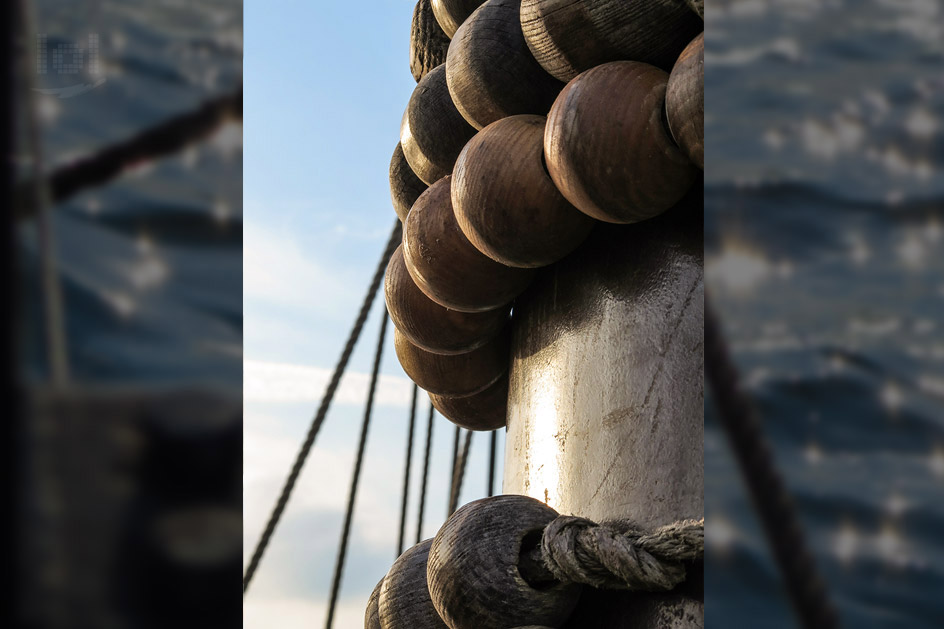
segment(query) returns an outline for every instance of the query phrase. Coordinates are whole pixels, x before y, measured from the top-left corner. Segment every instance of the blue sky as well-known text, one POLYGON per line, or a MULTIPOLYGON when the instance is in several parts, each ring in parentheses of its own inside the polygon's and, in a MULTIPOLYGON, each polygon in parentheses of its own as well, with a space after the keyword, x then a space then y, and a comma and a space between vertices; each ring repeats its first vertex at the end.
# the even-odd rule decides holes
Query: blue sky
MULTIPOLYGON (((368 4, 246 0, 245 9, 244 196, 244 340, 245 374, 244 553, 250 553, 311 419, 330 372, 337 359, 395 218, 389 195, 387 168, 398 137, 400 118, 415 84, 409 70, 409 37, 413 0, 389 0, 368 4)), ((309 628, 323 624, 369 372, 380 320, 382 296, 378 296, 342 387, 313 450, 292 500, 245 600, 245 627, 309 628)), ((378 404, 375 410, 335 628, 361 628, 367 595, 395 558, 410 386, 393 353, 389 327, 378 404)), ((432 536, 444 517, 453 434, 452 424, 437 416, 424 537, 432 536)), ((462 502, 484 495, 488 437, 476 434, 462 502)), ((414 448, 422 449, 426 415, 422 412, 414 448)), ((408 531, 415 536, 416 502, 411 500, 408 531)), ((420 470, 415 460, 411 498, 417 497, 420 470)))

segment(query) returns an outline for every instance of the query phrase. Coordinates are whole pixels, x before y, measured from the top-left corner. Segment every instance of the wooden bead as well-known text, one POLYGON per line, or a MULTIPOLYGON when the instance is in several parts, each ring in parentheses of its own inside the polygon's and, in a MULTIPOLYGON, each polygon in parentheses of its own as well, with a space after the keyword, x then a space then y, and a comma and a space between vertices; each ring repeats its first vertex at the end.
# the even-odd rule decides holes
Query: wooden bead
POLYGON ((544 138, 544 150, 550 177, 564 196, 581 211, 602 221, 617 223, 632 223, 650 218, 666 210, 680 200, 695 180, 698 172, 673 141, 664 121, 663 112, 667 73, 653 66, 638 62, 622 61, 602 65, 583 73, 568 84, 555 102, 549 115, 544 138))
POLYGON ((545 169, 543 155, 543 142, 546 119, 542 116, 520 115, 503 119, 488 126, 469 141, 457 160, 451 186, 452 201, 456 219, 463 233, 477 249, 495 261, 514 267, 533 268, 549 265, 566 256, 584 240, 596 223, 593 219, 579 211, 560 194, 545 169))
POLYGON ((429 553, 427 573, 429 591, 434 607, 450 629, 501 629, 522 625, 535 624, 559 627, 564 623, 577 602, 581 586, 558 583, 535 588, 523 580, 517 568, 523 543, 536 542, 544 527, 559 514, 541 502, 525 496, 504 495, 475 501, 458 509, 443 525, 433 540, 429 553))
POLYGON ((446 175, 451 174, 456 158, 465 144, 475 133, 475 129, 468 124, 456 108, 448 92, 446 81, 445 64, 441 64, 424 76, 415 88, 401 122, 400 140, 405 157, 414 172, 421 180, 430 185, 446 175))
POLYGON ((520 17, 525 38, 536 60, 552 75, 563 81, 569 81, 581 72, 609 61, 622 60, 642 61, 668 70, 684 47, 703 27, 703 23, 683 0, 523 0, 520 17))
POLYGON ((441 619, 432 604, 427 584, 427 560, 432 540, 428 539, 405 551, 393 564, 383 581, 378 604, 380 619, 381 629, 446 629, 446 625, 441 619))
POLYGON ((460 26, 474 11, 479 6, 485 1, 483 0, 432 0, 432 5, 433 11, 439 24, 448 37, 452 38, 460 26))
POLYGON ((426 190, 428 186, 415 175, 405 158, 401 145, 398 143, 390 162, 389 171, 389 179, 392 202, 396 213, 400 220, 404 221, 411 207, 422 192, 426 190))
POLYGON ((511 114, 545 114, 565 84, 548 74, 537 62, 529 51, 523 35, 519 16, 521 0, 488 0, 471 15, 457 30, 449 47, 446 62, 446 75, 448 88, 457 109, 476 130, 511 114))
POLYGON ((691 8, 700 18, 704 19, 704 0, 686 0, 688 4, 691 8))
POLYGON ((401 244, 393 254, 386 270, 384 287, 387 309, 396 328, 413 344, 432 353, 443 354, 457 354, 471 351, 484 344, 496 335, 509 321, 508 307, 477 313, 466 313, 448 309, 431 300, 418 288, 408 272, 403 257, 401 244))
POLYGON ((673 137, 680 148, 698 168, 704 170, 704 33, 701 33, 683 50, 671 72, 666 89, 665 105, 668 124, 673 137))
POLYGON ((364 629, 381 629, 381 625, 379 611, 379 597, 382 587, 384 579, 381 579, 375 587, 369 597, 365 613, 364 629))
POLYGON ((430 0, 419 0, 415 6, 412 18, 410 44, 410 68, 414 79, 418 82, 427 74, 436 67, 445 62, 450 39, 443 31, 435 17, 430 0))
POLYGON ((449 397, 433 394, 429 394, 432 405, 445 417, 455 424, 469 430, 483 431, 494 430, 502 428, 506 425, 509 378, 504 376, 483 391, 469 396, 459 397, 449 397))
POLYGON ((467 353, 451 355, 435 354, 422 349, 414 345, 398 330, 394 330, 396 354, 405 372, 418 386, 431 393, 449 396, 463 396, 475 394, 485 389, 507 373, 509 361, 510 336, 506 328, 504 333, 498 335, 482 346, 467 353))
POLYGON ((478 312, 496 309, 508 304, 527 287, 534 274, 533 270, 512 268, 494 261, 477 250, 463 233, 456 220, 451 201, 451 177, 445 177, 433 185, 418 198, 404 224, 403 237, 403 255, 409 273, 423 293, 444 307, 465 312, 478 312))

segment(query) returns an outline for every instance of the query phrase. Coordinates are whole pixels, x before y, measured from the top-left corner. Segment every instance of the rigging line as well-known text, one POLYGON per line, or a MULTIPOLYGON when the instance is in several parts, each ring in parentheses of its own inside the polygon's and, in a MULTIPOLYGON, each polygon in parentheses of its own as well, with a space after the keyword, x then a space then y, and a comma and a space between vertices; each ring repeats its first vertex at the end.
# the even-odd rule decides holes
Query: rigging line
POLYGON ((827 629, 839 626, 839 620, 813 559, 806 545, 797 515, 783 481, 774 465, 773 453, 761 430, 761 426, 748 399, 740 387, 737 371, 730 357, 717 319, 706 296, 705 303, 705 345, 706 377, 712 389, 722 425, 726 433, 781 573, 789 596, 803 627, 827 629))
POLYGON ((365 322, 369 311, 379 287, 387 264, 393 252, 401 242, 402 224, 397 219, 371 282, 357 318, 315 415, 306 438, 299 451, 265 528, 257 544, 243 578, 243 593, 245 594, 284 510, 295 485, 301 470, 324 420, 365 322))
POLYGON ((466 429, 464 443, 458 463, 453 476, 453 485, 450 500, 450 516, 455 512, 458 507, 459 498, 469 455, 470 448, 473 431, 466 429))
POLYGON ((457 470, 459 453, 460 435, 460 427, 456 424, 454 434, 454 438, 452 456, 451 480, 447 502, 447 513, 446 517, 448 518, 454 511, 452 507, 455 488, 457 470))
MULTIPOLYGON (((187 146, 207 137, 227 120, 242 120, 243 90, 241 85, 232 92, 210 99, 193 110, 166 120, 129 138, 103 148, 90 155, 61 167, 44 177, 38 172, 33 182, 26 182, 25 186, 48 185, 49 201, 54 204, 60 203, 86 188, 102 185, 118 176, 129 167, 170 154, 178 152, 187 146)), ((25 208, 20 211, 18 218, 25 218, 30 212, 25 208)))
POLYGON ((428 473, 429 469, 434 420, 435 409, 430 403, 428 419, 422 482, 421 486, 416 535, 416 543, 420 543, 421 539, 425 503, 427 491, 428 473))
POLYGON ((407 449, 404 470, 404 479, 400 523, 399 530, 397 558, 403 552, 404 546, 408 501, 408 495, 414 436, 416 417, 416 409, 418 393, 418 386, 414 384, 413 389, 407 443, 407 449))
POLYGON ((381 324, 366 403, 365 411, 353 473, 336 564, 332 582, 332 586, 326 621, 326 629, 332 628, 349 539, 358 485, 363 462, 372 411, 380 368, 388 320, 388 314, 385 308, 381 314, 381 324))
POLYGON ((494 486, 495 468, 496 454, 497 430, 492 430, 490 437, 490 442, 489 463, 487 487, 487 496, 492 497, 494 493, 494 486))

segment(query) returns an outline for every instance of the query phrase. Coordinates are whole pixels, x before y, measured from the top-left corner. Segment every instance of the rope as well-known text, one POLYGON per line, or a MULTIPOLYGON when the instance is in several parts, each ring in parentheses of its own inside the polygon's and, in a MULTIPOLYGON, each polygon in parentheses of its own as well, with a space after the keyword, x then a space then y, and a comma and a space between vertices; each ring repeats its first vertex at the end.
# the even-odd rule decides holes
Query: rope
POLYGON ((704 552, 704 520, 683 520, 647 532, 627 520, 600 524, 584 518, 569 516, 559 516, 545 527, 539 545, 523 554, 519 566, 522 576, 531 583, 555 581, 586 584, 598 588, 643 591, 669 591, 686 579, 686 565, 702 559, 704 552))
POLYGON ((388 319, 387 311, 383 310, 381 317, 381 326, 371 376, 365 411, 349 494, 336 565, 333 577, 331 592, 326 621, 326 629, 331 629, 333 623, 350 533, 358 484, 366 447, 366 443, 379 373, 388 319))
POLYGON ((461 454, 454 469, 452 487, 450 494, 449 515, 455 512, 457 508, 470 448, 473 431, 465 430, 465 438, 461 454))
POLYGON ((487 486, 487 496, 492 498, 494 491, 494 484, 497 436, 497 431, 492 431, 490 437, 490 443, 489 464, 487 486))
POLYGON ((416 536, 416 543, 420 543, 422 530, 424 512, 427 489, 428 473, 430 461, 431 447, 433 432, 433 422, 435 410, 431 404, 429 410, 425 451, 424 463, 419 506, 416 536))
POLYGON ((783 481, 774 466, 772 450, 762 435, 760 426, 749 401, 740 388, 737 372, 730 358, 717 320, 707 298, 705 304, 705 347, 706 375, 714 394, 722 425, 727 435, 777 563, 783 576, 789 597, 804 627, 826 629, 839 626, 838 616, 829 599, 825 587, 810 553, 806 546, 800 524, 783 481))
POLYGON ((266 526, 257 544, 243 578, 243 591, 244 595, 256 571, 273 533, 283 513, 301 470, 324 420, 365 322, 373 300, 381 282, 388 261, 401 239, 401 223, 397 219, 349 337, 305 439, 297 456, 266 526))
POLYGON ((453 500, 455 489, 459 453, 460 433, 460 428, 457 424, 455 427, 454 436, 451 475, 451 482, 449 488, 449 493, 447 501, 447 519, 454 511, 453 504, 453 500))
POLYGON ((408 502, 408 494, 414 435, 416 416, 416 409, 418 393, 418 387, 414 384, 413 390, 409 424, 406 457, 404 469, 404 479, 400 522, 399 531, 397 558, 404 551, 405 530, 408 502))

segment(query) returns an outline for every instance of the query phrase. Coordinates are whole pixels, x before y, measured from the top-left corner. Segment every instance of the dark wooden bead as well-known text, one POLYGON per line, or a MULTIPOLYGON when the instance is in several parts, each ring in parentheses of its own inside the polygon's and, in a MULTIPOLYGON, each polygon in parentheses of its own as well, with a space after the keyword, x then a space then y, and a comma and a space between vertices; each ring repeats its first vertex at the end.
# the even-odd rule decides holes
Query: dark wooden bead
POLYGON ((673 137, 678 145, 697 167, 704 170, 704 33, 701 33, 684 49, 673 68, 667 83, 665 102, 667 121, 673 137))
POLYGON ((508 304, 527 287, 534 274, 533 270, 512 268, 494 261, 477 250, 463 233, 456 220, 451 201, 451 177, 445 177, 433 185, 418 198, 404 224, 403 237, 403 254, 407 269, 419 288, 434 301, 445 307, 464 312, 478 312, 496 309, 508 304))
POLYGON ((432 5, 433 11, 439 24, 448 37, 452 38, 460 26, 474 11, 479 6, 485 1, 483 0, 432 0, 432 5))
POLYGON ((532 498, 516 495, 504 495, 474 501, 458 509, 442 526, 434 539, 429 553, 427 573, 429 591, 435 609, 451 629, 497 629, 532 624, 559 627, 565 622, 576 603, 580 593, 580 585, 557 583, 536 588, 524 581, 517 569, 523 543, 536 542, 545 526, 559 514, 551 508, 532 498))
POLYGON ((568 84, 555 102, 549 115, 544 138, 544 151, 550 177, 564 196, 581 211, 602 221, 617 223, 632 223, 650 218, 670 208, 683 197, 698 175, 698 171, 673 141, 663 117, 667 73, 653 66, 633 61, 619 61, 605 64, 584 72, 568 84))
POLYGON ((432 353, 445 354, 456 354, 468 352, 479 347, 495 336, 509 321, 508 307, 477 313, 466 313, 448 309, 431 300, 418 288, 408 272, 403 258, 401 245, 393 254, 387 268, 384 286, 387 309, 396 328, 413 344, 432 353))
POLYGON ((577 209, 560 194, 545 169, 543 155, 543 142, 546 119, 542 116, 517 115, 492 123, 470 140, 458 158, 452 179, 452 202, 457 221, 464 234, 477 249, 494 260, 513 267, 535 268, 551 264, 564 257, 579 245, 591 231, 595 221, 577 209))
POLYGON ((703 22, 683 0, 523 0, 520 17, 525 38, 535 58, 552 75, 563 81, 569 81, 581 72, 609 61, 622 60, 642 61, 669 70, 683 47, 703 28, 703 22))
POLYGON ((506 423, 509 380, 508 376, 503 376, 483 391, 469 396, 459 397, 449 397, 433 394, 429 394, 432 405, 445 417, 455 424, 470 430, 483 431, 495 430, 504 427, 506 423))
POLYGON ((379 611, 379 598, 384 579, 381 579, 375 587, 369 597, 365 613, 364 629, 381 629, 381 625, 379 611))
POLYGON ((394 330, 396 354, 404 371, 418 386, 431 393, 449 396, 463 396, 475 394, 485 389, 507 373, 509 363, 510 337, 507 327, 504 332, 495 337, 480 347, 466 353, 449 355, 431 353, 414 345, 398 330, 394 330))
POLYGON ((383 581, 379 597, 380 626, 384 629, 446 629, 446 625, 439 616, 432 604, 427 584, 427 560, 432 540, 425 540, 404 552, 393 564, 383 581))
POLYGON ((704 19, 704 0, 686 0, 688 4, 692 9, 700 18, 704 19))
POLYGON ((411 207, 422 192, 426 190, 428 186, 416 176, 406 160, 400 143, 398 143, 390 162, 389 171, 389 179, 392 202, 396 213, 400 220, 404 221, 411 207))
POLYGON ((418 82, 434 68, 445 62, 450 39, 443 31, 436 19, 431 4, 431 0, 419 0, 415 6, 412 19, 410 43, 410 68, 414 79, 418 82))
POLYGON ((488 0, 471 15, 456 32, 449 47, 446 62, 446 74, 449 91, 458 110, 471 125, 478 129, 507 116, 517 114, 545 114, 565 84, 548 74, 532 56, 524 39, 519 16, 521 0, 488 0))
POLYGON ((451 174, 456 158, 467 141, 474 135, 476 130, 465 120, 456 108, 449 94, 446 82, 445 63, 428 72, 415 88, 401 122, 400 141, 406 159, 414 172, 421 180, 430 185, 445 176, 451 174))

